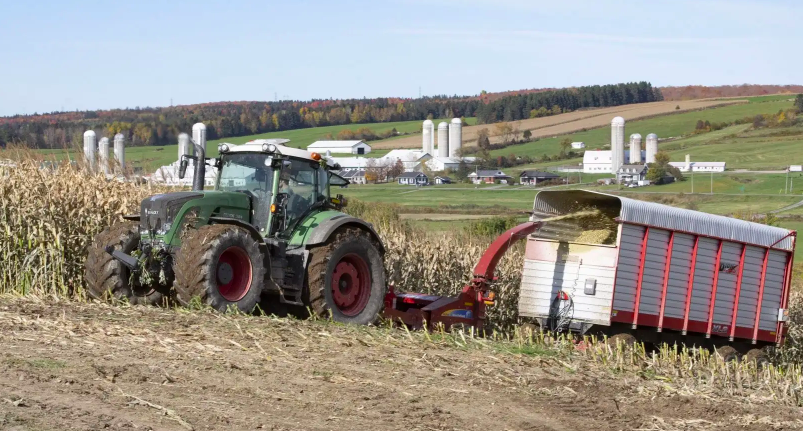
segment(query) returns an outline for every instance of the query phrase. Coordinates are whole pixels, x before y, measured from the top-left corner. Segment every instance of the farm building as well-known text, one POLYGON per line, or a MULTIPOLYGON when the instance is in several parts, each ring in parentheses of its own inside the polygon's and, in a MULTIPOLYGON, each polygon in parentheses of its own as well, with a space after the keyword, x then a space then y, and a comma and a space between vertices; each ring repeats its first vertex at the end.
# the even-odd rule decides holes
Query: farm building
POLYGON ((352 184, 366 184, 365 171, 364 169, 348 169, 340 172, 340 176, 347 180, 352 184))
MULTIPOLYGON (((612 167, 613 163, 612 151, 601 151, 595 150, 593 151, 585 151, 583 159, 583 173, 613 173, 612 167)), ((629 160, 630 150, 624 150, 624 159, 629 160)), ((641 160, 645 160, 646 156, 646 150, 641 150, 641 160)))
POLYGON ((583 142, 572 142, 571 144, 571 148, 574 149, 581 149, 585 148, 585 143, 583 142))
POLYGON ((380 158, 390 165, 396 163, 396 160, 401 160, 404 167, 405 172, 414 172, 421 171, 423 163, 431 159, 433 157, 426 152, 414 150, 397 150, 399 149, 391 151, 383 157, 380 158))
POLYGON ((487 183, 492 184, 498 182, 503 184, 507 184, 513 179, 511 177, 500 170, 481 170, 469 174, 468 177, 474 184, 487 183))
POLYGON ((678 168, 682 172, 716 172, 714 173, 724 172, 726 168, 726 162, 670 162, 669 164, 674 167, 678 168))
POLYGON ((371 147, 362 140, 328 140, 326 141, 317 141, 308 146, 307 147, 307 151, 314 152, 321 154, 325 154, 327 151, 332 154, 351 154, 360 155, 370 153, 371 147))
POLYGON ((435 184, 439 185, 446 184, 452 184, 452 179, 448 177, 436 176, 434 180, 435 184))
POLYGON ((619 184, 629 183, 634 182, 643 181, 645 180, 648 169, 646 165, 634 164, 630 164, 628 165, 622 165, 622 166, 617 173, 617 180, 619 184))
POLYGON ((362 157, 331 157, 327 159, 341 166, 341 170, 343 171, 351 169, 364 169, 367 165, 368 158, 362 157))
POLYGON ((554 180, 560 178, 560 176, 550 172, 534 171, 523 171, 520 175, 520 184, 525 185, 535 185, 542 182, 554 180))
POLYGON ((429 180, 427 176, 420 172, 404 172, 397 178, 398 184, 403 185, 409 185, 424 186, 429 184, 429 180))
POLYGON ((444 157, 433 157, 427 161, 427 165, 431 170, 436 171, 444 171, 449 169, 456 170, 458 169, 460 163, 460 159, 456 158, 444 157))

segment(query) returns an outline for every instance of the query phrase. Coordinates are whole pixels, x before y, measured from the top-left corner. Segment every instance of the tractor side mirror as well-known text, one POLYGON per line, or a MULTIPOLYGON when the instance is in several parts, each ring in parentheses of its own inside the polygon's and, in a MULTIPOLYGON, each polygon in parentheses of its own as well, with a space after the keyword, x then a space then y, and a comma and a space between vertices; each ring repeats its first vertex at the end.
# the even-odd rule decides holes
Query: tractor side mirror
POLYGON ((188 161, 185 154, 184 156, 183 154, 181 161, 180 160, 179 173, 179 179, 184 179, 188 165, 188 161))

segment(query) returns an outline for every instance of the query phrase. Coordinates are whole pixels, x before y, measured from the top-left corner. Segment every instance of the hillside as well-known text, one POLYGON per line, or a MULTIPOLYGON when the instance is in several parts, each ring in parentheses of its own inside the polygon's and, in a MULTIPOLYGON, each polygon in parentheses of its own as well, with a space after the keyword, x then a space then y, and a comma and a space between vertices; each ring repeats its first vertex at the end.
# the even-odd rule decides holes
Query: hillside
POLYGON ((704 377, 708 371, 698 363, 701 382, 688 370, 676 375, 671 360, 635 359, 632 366, 627 354, 596 348, 583 351, 551 346, 522 337, 512 343, 448 335, 413 333, 385 328, 369 328, 320 322, 305 322, 269 317, 249 317, 158 309, 4 297, 0 301, 0 375, 0 428, 20 430, 53 429, 113 429, 205 430, 228 429, 323 430, 335 429, 407 430, 545 430, 636 429, 695 430, 734 429, 800 429, 799 413, 782 385, 794 384, 792 378, 777 377, 777 382, 765 383, 743 374, 737 384, 726 376, 704 377))

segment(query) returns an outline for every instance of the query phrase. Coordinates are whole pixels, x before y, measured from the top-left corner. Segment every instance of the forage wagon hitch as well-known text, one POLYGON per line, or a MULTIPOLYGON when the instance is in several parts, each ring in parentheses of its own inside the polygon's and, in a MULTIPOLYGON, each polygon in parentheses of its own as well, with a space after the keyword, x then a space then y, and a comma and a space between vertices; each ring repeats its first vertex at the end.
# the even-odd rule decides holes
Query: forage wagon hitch
POLYGON ((461 293, 456 296, 442 296, 417 293, 396 293, 391 285, 385 299, 384 317, 397 322, 401 322, 412 329, 434 329, 441 325, 447 330, 454 325, 472 326, 482 331, 486 317, 485 307, 495 303, 495 294, 491 289, 492 283, 497 279, 494 275, 495 269, 505 252, 517 241, 526 237, 537 230, 542 226, 542 222, 531 221, 519 225, 503 233, 490 245, 474 268, 472 281, 463 288, 461 293))

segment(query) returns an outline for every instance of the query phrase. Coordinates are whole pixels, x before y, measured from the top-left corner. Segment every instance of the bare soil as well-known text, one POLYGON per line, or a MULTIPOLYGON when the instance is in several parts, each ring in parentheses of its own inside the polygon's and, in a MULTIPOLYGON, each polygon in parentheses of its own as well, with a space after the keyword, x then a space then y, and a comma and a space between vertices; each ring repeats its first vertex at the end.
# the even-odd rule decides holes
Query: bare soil
MULTIPOLYGON (((614 116, 622 116, 628 121, 660 115, 690 111, 717 106, 747 102, 736 100, 709 100, 669 101, 635 104, 587 110, 576 111, 552 116, 510 122, 521 131, 532 130, 532 138, 544 138, 572 133, 586 129, 591 129, 609 125, 614 116), (680 106, 681 110, 676 110, 676 106, 680 106)), ((409 137, 370 144, 373 149, 385 149, 418 148, 421 144, 421 135, 417 135, 409 137)), ((494 125, 486 125, 465 126, 462 133, 463 145, 468 146, 476 145, 478 131, 487 127, 493 136, 494 125)), ((491 136, 491 143, 497 143, 501 141, 501 137, 491 136)))
POLYGON ((615 375, 583 363, 569 364, 559 357, 542 352, 523 353, 488 342, 482 349, 432 341, 395 329, 346 326, 325 322, 305 322, 269 317, 250 317, 139 307, 115 307, 99 304, 0 298, 0 429, 19 430, 77 429, 158 430, 270 429, 277 430, 465 430, 605 430, 796 429, 801 427, 799 409, 751 404, 746 400, 681 396, 681 392, 663 389, 667 385, 634 375, 615 375))

